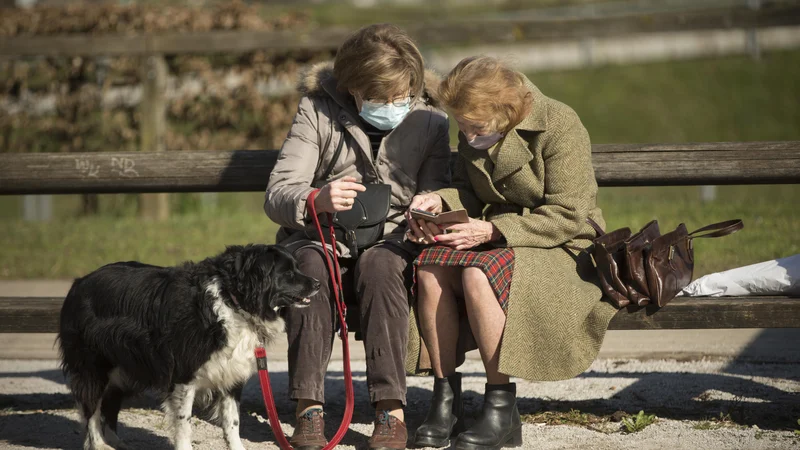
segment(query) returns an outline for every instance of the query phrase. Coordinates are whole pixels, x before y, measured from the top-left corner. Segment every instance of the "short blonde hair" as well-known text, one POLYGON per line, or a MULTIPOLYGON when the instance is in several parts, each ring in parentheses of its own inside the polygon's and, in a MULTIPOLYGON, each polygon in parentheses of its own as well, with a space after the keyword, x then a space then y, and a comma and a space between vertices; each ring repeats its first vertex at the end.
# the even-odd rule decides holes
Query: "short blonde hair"
POLYGON ((364 27, 346 39, 339 49, 334 62, 334 74, 337 80, 337 87, 341 92, 357 91, 365 98, 387 98, 392 95, 408 93, 413 96, 421 94, 424 84, 424 67, 422 55, 410 37, 398 27, 390 24, 377 24, 364 27))
POLYGON ((523 120, 530 112, 533 100, 533 94, 527 86, 523 75, 511 69, 494 57, 476 56, 464 59, 456 65, 441 83, 438 89, 438 96, 441 104, 453 114, 473 122, 485 123, 490 129, 506 133, 523 120))

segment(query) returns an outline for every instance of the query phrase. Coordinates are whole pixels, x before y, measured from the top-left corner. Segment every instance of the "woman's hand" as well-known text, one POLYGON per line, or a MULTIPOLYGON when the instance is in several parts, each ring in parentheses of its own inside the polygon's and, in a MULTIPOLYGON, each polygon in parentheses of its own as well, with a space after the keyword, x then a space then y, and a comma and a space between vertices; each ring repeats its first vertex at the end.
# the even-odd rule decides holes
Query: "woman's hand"
POLYGON ((413 242, 424 244, 431 244, 435 242, 434 237, 442 232, 438 225, 422 220, 418 220, 411 217, 411 210, 416 209, 436 213, 442 212, 443 206, 441 197, 437 194, 430 193, 413 196, 410 206, 405 215, 409 228, 406 233, 407 238, 413 242))
POLYGON ((358 182, 354 177, 347 176, 338 180, 330 182, 321 188, 315 200, 314 206, 318 214, 323 212, 332 213, 350 210, 354 203, 354 199, 358 192, 364 192, 367 188, 358 182))
POLYGON ((443 206, 442 198, 438 194, 432 193, 423 194, 415 195, 412 199, 409 209, 406 213, 406 218, 410 220, 410 210, 417 209, 438 214, 442 212, 443 206))
POLYGON ((468 223, 453 224, 444 227, 449 233, 439 235, 435 237, 435 241, 439 244, 448 246, 457 250, 467 250, 478 246, 482 244, 498 240, 502 235, 498 229, 491 222, 470 218, 468 223))

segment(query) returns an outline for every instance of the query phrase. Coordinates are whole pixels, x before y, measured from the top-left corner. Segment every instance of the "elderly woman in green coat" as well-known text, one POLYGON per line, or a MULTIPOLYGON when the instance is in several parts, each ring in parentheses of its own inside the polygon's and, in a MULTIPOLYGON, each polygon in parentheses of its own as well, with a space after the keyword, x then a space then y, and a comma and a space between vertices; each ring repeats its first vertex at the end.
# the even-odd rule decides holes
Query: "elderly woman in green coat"
POLYGON ((512 376, 543 381, 570 379, 587 369, 598 353, 608 324, 617 310, 602 298, 589 256, 577 250, 589 246, 595 233, 586 218, 605 225, 596 201, 597 187, 591 162, 591 148, 588 133, 571 107, 543 95, 525 76, 486 56, 463 59, 447 76, 438 89, 440 103, 455 117, 459 127, 458 157, 451 187, 413 198, 411 208, 433 212, 466 209, 470 222, 440 226, 422 220, 412 221, 406 238, 421 244, 433 244, 416 259, 416 324, 412 321, 407 370, 417 373, 431 368, 436 378, 430 412, 414 437, 417 446, 445 447, 456 434, 456 449, 489 449, 521 445, 521 425, 512 376), (455 369, 464 361, 464 352, 478 346, 487 375, 483 408, 478 420, 464 432, 460 375, 455 369))

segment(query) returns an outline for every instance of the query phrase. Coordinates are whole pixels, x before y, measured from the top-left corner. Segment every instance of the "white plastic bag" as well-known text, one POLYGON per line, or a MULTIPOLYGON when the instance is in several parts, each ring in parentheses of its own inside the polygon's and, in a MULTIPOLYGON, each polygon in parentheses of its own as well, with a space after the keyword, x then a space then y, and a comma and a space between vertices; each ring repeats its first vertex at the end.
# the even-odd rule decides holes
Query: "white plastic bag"
POLYGON ((714 297, 727 296, 770 295, 783 295, 800 296, 800 253, 789 257, 764 262, 707 275, 697 279, 691 283, 678 294, 678 296, 710 296, 714 297))

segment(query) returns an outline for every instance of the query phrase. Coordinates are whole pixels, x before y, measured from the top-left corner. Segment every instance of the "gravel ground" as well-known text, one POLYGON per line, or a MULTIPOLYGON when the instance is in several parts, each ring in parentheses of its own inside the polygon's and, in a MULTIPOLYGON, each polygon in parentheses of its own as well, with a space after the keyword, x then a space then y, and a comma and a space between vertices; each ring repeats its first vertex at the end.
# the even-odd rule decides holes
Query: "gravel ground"
MULTIPOLYGON (((518 381, 520 410, 528 422, 524 426, 524 447, 542 449, 779 449, 800 448, 800 437, 794 431, 800 418, 800 363, 751 363, 725 359, 685 361, 667 360, 599 359, 581 376, 568 381, 540 383, 518 381), (620 431, 621 425, 609 419, 616 411, 635 413, 642 409, 657 416, 656 422, 638 433, 628 434, 620 431)), ((82 440, 76 412, 55 360, 0 360, 0 449, 80 449, 82 440)), ((130 401, 121 415, 120 437, 132 448, 153 450, 171 448, 156 398, 144 396, 130 401)), ((245 388, 242 405, 242 435, 246 448, 277 449, 268 423, 255 377, 245 388)), ((368 403, 363 361, 354 361, 356 389, 356 410, 351 429, 340 448, 362 448, 371 433, 372 411, 368 403)), ((411 377, 408 382, 408 426, 412 431, 427 411, 431 380, 424 377, 411 377)), ((333 362, 326 385, 329 417, 326 434, 333 436, 344 405, 340 362, 333 362)), ((461 369, 464 374, 465 401, 472 420, 480 406, 484 380, 480 363, 469 359, 461 369)), ((271 372, 282 420, 289 423, 294 406, 285 396, 287 381, 286 362, 272 361, 271 372)), ((225 449, 221 430, 199 418, 194 420, 195 449, 225 449)), ((283 428, 289 435, 292 429, 287 423, 283 428)))

